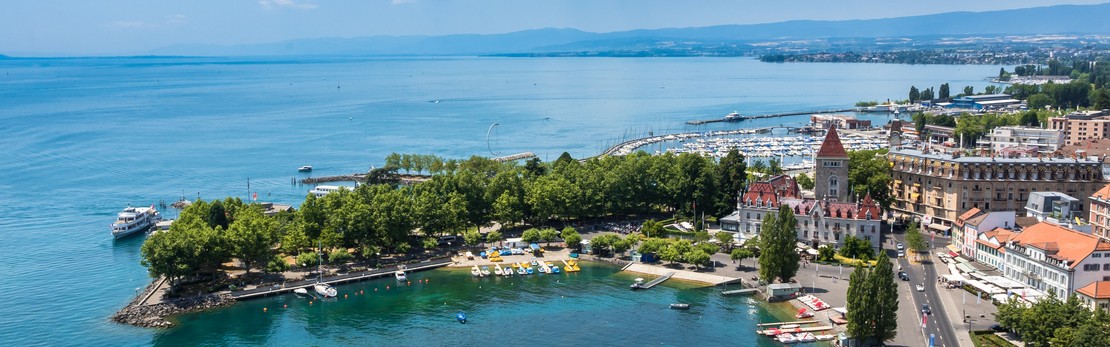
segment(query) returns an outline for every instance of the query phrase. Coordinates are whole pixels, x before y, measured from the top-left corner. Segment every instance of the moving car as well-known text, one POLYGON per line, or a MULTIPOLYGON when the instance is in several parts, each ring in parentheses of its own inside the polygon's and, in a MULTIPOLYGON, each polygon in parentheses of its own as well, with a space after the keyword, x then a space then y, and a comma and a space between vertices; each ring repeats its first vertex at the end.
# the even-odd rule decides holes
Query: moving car
POLYGON ((901 280, 905 281, 909 281, 909 277, 907 273, 903 271, 898 272, 898 276, 901 280))
POLYGON ((931 315, 931 310, 928 304, 923 304, 922 307, 922 313, 927 315, 931 315))
POLYGON ((917 285, 916 286, 916 290, 919 292, 923 292, 925 289, 924 284, 919 284, 917 285))

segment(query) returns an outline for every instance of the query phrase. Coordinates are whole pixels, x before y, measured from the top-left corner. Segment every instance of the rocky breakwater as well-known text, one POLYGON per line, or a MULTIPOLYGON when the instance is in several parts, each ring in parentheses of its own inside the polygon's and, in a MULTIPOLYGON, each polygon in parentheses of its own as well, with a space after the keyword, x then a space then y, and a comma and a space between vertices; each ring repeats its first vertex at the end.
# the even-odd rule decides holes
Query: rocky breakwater
POLYGON ((166 317, 184 313, 231 305, 236 301, 228 294, 223 293, 219 294, 211 294, 177 299, 150 305, 141 304, 141 300, 137 300, 113 315, 111 319, 117 322, 142 327, 168 327, 173 325, 166 317))

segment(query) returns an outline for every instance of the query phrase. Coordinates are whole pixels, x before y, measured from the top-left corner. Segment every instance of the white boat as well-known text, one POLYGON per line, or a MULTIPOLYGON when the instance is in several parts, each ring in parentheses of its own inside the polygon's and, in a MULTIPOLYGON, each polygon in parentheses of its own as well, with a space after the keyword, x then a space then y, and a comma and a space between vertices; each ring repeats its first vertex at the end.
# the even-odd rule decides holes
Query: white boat
POLYGON ((395 272, 395 276, 396 280, 400 282, 404 282, 408 281, 407 277, 404 271, 400 270, 399 270, 395 272))
POLYGON ((488 267, 482 267, 481 272, 482 276, 490 276, 491 273, 488 267))
POLYGON ((307 289, 302 287, 303 288, 298 288, 294 289, 294 293, 298 295, 308 295, 308 293, 307 289))
POLYGON ((337 291, 334 287, 329 284, 322 281, 322 245, 318 250, 318 275, 317 282, 313 285, 314 291, 325 298, 331 298, 337 296, 337 291))
POLYGON ((311 172, 313 169, 313 167, 309 165, 305 165, 298 168, 298 172, 311 172))
POLYGON ((725 120, 730 121, 742 120, 744 118, 737 112, 734 112, 730 113, 724 117, 725 120))
POLYGON ((337 291, 334 287, 329 284, 321 282, 319 282, 315 284, 314 283, 313 287, 316 293, 326 298, 337 297, 337 291))
POLYGON ((340 190, 346 190, 351 191, 353 188, 345 186, 325 185, 319 185, 313 189, 308 192, 319 197, 321 197, 331 193, 336 192, 340 190))
POLYGON ((792 334, 788 333, 784 333, 777 336, 776 339, 780 342, 786 344, 798 343, 798 339, 792 334))
POLYGON ((128 207, 117 214, 117 219, 110 227, 113 237, 117 239, 140 231, 144 232, 150 229, 158 223, 161 219, 159 212, 152 206, 150 207, 128 207))
POLYGON ((471 269, 471 273, 473 277, 481 277, 482 275, 480 269, 476 266, 471 269))

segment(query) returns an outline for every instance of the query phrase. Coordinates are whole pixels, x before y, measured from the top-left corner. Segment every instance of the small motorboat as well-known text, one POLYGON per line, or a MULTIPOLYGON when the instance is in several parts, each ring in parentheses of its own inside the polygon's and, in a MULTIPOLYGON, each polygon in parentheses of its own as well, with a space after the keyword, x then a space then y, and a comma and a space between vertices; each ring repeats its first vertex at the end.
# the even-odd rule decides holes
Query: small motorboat
POLYGON ((495 267, 494 273, 499 276, 503 276, 504 274, 504 272, 502 268, 500 267, 495 267))
POLYGON ((305 165, 298 168, 298 172, 311 172, 313 169, 313 167, 309 165, 305 165))
POLYGON ((551 272, 554 274, 559 274, 560 272, 560 270, 558 266, 552 266, 551 268, 551 272))
POLYGON ((464 312, 459 312, 456 314, 456 318, 459 323, 463 324, 467 323, 467 317, 464 312))
POLYGON ((306 288, 302 287, 303 288, 295 288, 293 292, 298 295, 306 296, 309 294, 306 288))
POLYGON ((471 270, 472 276, 475 277, 481 277, 481 272, 477 267, 473 267, 471 270))
POLYGON ((404 271, 400 270, 395 272, 395 276, 396 280, 400 282, 404 282, 408 281, 407 276, 404 271))
POLYGON ((491 273, 488 267, 487 266, 483 266, 481 269, 481 274, 484 276, 490 276, 491 273))
POLYGON ((533 268, 529 267, 524 269, 526 270, 526 274, 530 275, 534 274, 534 272, 533 268))
POLYGON ((526 269, 522 267, 517 267, 516 271, 518 275, 527 275, 528 273, 526 269))
POLYGON ((641 289, 643 288, 644 280, 643 278, 636 278, 634 283, 630 286, 630 289, 635 290, 641 289))
POLYGON ((673 303, 669 305, 671 309, 685 310, 690 308, 689 304, 683 303, 673 303))
POLYGON ((798 339, 792 334, 788 333, 784 333, 777 336, 777 340, 781 343, 788 344, 797 343, 798 339))

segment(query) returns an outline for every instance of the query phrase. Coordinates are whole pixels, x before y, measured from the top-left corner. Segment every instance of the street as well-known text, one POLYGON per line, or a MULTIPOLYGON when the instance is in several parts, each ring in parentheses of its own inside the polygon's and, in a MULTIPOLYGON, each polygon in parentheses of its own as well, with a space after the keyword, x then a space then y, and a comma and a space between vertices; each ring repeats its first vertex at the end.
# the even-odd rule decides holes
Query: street
MULTIPOLYGON (((922 255, 918 264, 911 264, 908 259, 914 256, 907 251, 906 257, 897 259, 896 263, 909 275, 910 281, 899 281, 907 284, 898 286, 908 291, 908 295, 901 296, 899 314, 899 336, 903 336, 904 329, 915 329, 920 336, 923 345, 928 346, 931 336, 933 340, 933 346, 961 346, 946 309, 956 309, 956 307, 945 307, 937 283, 938 274, 932 260, 934 257, 930 254, 922 255), (903 314, 915 317, 915 325, 908 327, 903 326, 911 319, 903 319, 903 314), (922 315, 922 305, 928 305, 932 314, 922 315), (920 292, 915 289, 916 285, 924 285, 925 292, 920 292), (922 319, 925 323, 922 329, 922 319)), ((883 249, 893 258, 897 253, 894 243, 905 243, 904 234, 894 234, 888 249, 883 249)), ((945 245, 947 239, 938 242, 945 245)))

